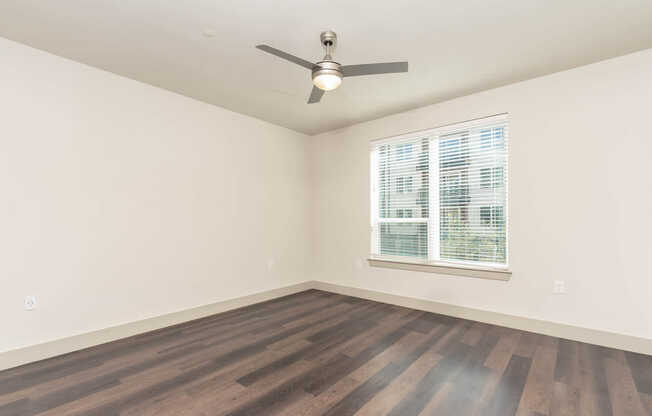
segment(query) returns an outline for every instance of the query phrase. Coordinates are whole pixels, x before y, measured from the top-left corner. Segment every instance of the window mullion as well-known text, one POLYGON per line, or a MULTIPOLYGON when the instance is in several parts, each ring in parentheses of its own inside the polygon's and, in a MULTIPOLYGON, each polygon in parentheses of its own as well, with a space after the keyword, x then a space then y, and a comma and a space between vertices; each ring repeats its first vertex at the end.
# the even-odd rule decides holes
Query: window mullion
POLYGON ((440 196, 439 185, 439 137, 433 137, 429 143, 429 159, 428 166, 429 188, 428 227, 428 256, 429 260, 434 261, 440 260, 440 213, 439 200, 440 196))
POLYGON ((371 253, 376 254, 380 253, 379 248, 379 219, 380 215, 379 208, 380 210, 379 201, 379 167, 377 150, 373 150, 371 153, 371 159, 370 164, 371 168, 370 172, 371 190, 372 188, 370 205, 371 207, 371 225, 371 253))

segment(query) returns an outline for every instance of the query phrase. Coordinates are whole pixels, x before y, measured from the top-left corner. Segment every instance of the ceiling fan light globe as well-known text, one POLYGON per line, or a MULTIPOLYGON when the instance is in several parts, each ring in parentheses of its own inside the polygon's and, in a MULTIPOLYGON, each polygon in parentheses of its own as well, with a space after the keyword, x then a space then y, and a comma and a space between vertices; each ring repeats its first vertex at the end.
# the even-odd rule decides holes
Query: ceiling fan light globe
POLYGON ((312 78, 314 86, 325 91, 330 91, 335 89, 341 85, 343 76, 342 72, 340 70, 340 64, 331 60, 325 60, 316 63, 312 73, 312 78))
POLYGON ((318 74, 313 77, 313 84, 318 88, 325 91, 330 91, 335 89, 339 87, 342 82, 342 78, 338 74, 330 73, 324 73, 322 74, 318 74))

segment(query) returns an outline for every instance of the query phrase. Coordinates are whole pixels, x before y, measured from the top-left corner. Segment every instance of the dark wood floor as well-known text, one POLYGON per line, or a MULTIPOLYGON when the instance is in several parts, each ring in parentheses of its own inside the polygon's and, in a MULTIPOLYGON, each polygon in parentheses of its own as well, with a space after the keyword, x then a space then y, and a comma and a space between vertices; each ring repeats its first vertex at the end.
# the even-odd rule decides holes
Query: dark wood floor
POLYGON ((652 415, 652 357, 454 318, 313 290, 1 372, 0 377, 0 416, 13 415, 287 415, 496 415, 500 416, 581 415, 652 415))

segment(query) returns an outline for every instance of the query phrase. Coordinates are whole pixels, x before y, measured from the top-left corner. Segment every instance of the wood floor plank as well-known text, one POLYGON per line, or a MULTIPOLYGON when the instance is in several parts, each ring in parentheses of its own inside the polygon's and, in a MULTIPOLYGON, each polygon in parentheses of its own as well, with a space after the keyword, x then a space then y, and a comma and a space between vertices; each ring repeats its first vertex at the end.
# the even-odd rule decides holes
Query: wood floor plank
POLYGON ((428 333, 440 324, 440 319, 438 315, 430 313, 425 313, 417 318, 412 320, 405 328, 418 332, 424 333, 428 333))
POLYGON ((228 367, 223 371, 218 371, 198 380, 190 385, 184 387, 184 391, 188 393, 191 397, 198 398, 204 395, 209 395, 214 391, 221 390, 226 386, 232 384, 236 384, 240 385, 236 380, 241 377, 269 364, 310 344, 309 342, 305 341, 302 343, 297 343, 282 350, 271 349, 267 348, 248 358, 235 363, 230 368, 228 367))
POLYGON ((411 415, 415 416, 422 412, 426 406, 430 401, 431 397, 437 393, 447 381, 455 375, 457 371, 460 371, 462 366, 468 357, 472 347, 460 342, 456 342, 455 347, 436 364, 424 377, 388 414, 390 416, 406 416, 411 415))
POLYGON ((422 343, 426 338, 426 334, 415 332, 408 332, 405 336, 400 339, 381 353, 351 373, 349 377, 362 382, 367 380, 392 362, 401 357, 406 355, 414 346, 422 343))
MULTIPOLYGON (((434 353, 434 349, 438 346, 445 328, 444 324, 431 327, 429 334, 424 334, 411 332, 389 348, 351 374, 352 378, 364 382, 325 413, 331 415, 352 415, 357 412, 369 401, 397 379, 417 361, 428 352, 434 353)), ((409 324, 407 327, 413 329, 409 324)))
POLYGON ((404 320, 400 314, 395 314, 389 316, 375 328, 370 332, 359 336, 353 337, 341 346, 339 352, 350 357, 354 357, 359 354, 370 345, 381 340, 383 337, 401 327, 409 328, 408 327, 405 322, 411 322, 411 320, 404 320), (361 342, 361 338, 363 338, 364 342, 361 342))
POLYGON ((309 317, 299 319, 288 324, 282 326, 288 329, 303 325, 306 329, 295 334, 287 337, 272 344, 267 348, 278 349, 282 349, 289 345, 306 339, 314 334, 334 325, 350 319, 350 315, 359 313, 369 308, 369 305, 363 304, 356 304, 342 303, 340 308, 330 310, 326 313, 314 314, 309 317))
POLYGON ((120 416, 209 416, 209 414, 198 406, 188 394, 182 391, 177 391, 172 394, 164 395, 156 400, 146 401, 142 402, 135 407, 120 413, 120 416))
POLYGON ((296 405, 292 407, 291 412, 289 408, 287 413, 296 416, 314 416, 321 415, 360 385, 360 381, 347 376, 341 379, 336 383, 315 397, 309 394, 310 400, 305 400, 305 398, 299 398, 296 405))
POLYGON ((550 405, 552 401, 552 393, 554 377, 554 371, 557 359, 557 351, 541 347, 536 349, 532 357, 532 361, 523 391, 518 409, 518 416, 534 413, 538 413, 547 415, 550 411, 550 405))
POLYGON ((465 334, 462 339, 461 342, 471 346, 475 346, 486 332, 490 329, 490 325, 478 322, 475 322, 471 327, 465 334))
POLYGON ((81 383, 89 381, 99 376, 103 373, 110 372, 131 365, 136 362, 147 358, 153 353, 150 351, 139 351, 138 353, 127 355, 105 362, 98 366, 93 366, 83 370, 69 374, 57 379, 51 380, 44 379, 42 383, 37 383, 20 390, 0 396, 0 406, 10 402, 25 398, 32 398, 48 394, 57 390, 81 383))
POLYGON ((554 382, 553 387, 553 397, 551 403, 551 407, 550 416, 580 416, 580 389, 576 387, 567 385, 561 382, 554 382))
POLYGON ((354 414, 367 402, 391 383, 403 370, 400 366, 394 363, 389 363, 383 368, 359 386, 340 401, 324 413, 324 416, 350 416, 354 414))
POLYGON ((614 414, 625 416, 638 416, 645 415, 645 411, 642 404, 632 376, 631 371, 625 360, 624 354, 621 350, 620 354, 610 357, 604 359, 604 363, 606 372, 611 404, 614 414))
POLYGON ((500 371, 504 371, 510 361, 515 350, 518 345, 521 335, 520 331, 510 330, 505 332, 485 362, 485 366, 492 369, 500 371))
POLYGON ((455 388, 453 384, 448 382, 444 382, 437 392, 433 395, 424 408, 419 414, 419 416, 437 416, 442 415, 440 408, 445 399, 453 390, 455 388))
POLYGON ((316 290, 310 290, 143 334, 0 372, 0 416, 206 416, 225 415, 360 416, 401 415, 549 416, 562 415, 597 416, 652 416, 652 357, 644 355, 425 312, 316 290))
MULTIPOLYGON (((228 384, 218 390, 212 391, 211 394, 204 395, 200 397, 193 397, 192 406, 200 412, 206 413, 211 416, 215 416, 218 412, 224 414, 231 408, 233 407, 232 403, 241 401, 243 397, 250 397, 255 391, 248 390, 247 388, 237 383, 231 383, 233 384, 228 384)), ((136 412, 132 416, 138 416, 136 412)))
POLYGON ((373 334, 376 332, 384 336, 405 324, 399 320, 395 320, 396 325, 380 326, 374 325, 364 320, 360 320, 358 316, 350 315, 346 320, 325 329, 306 338, 310 345, 268 365, 257 369, 251 373, 244 376, 237 380, 240 384, 247 385, 268 374, 276 371, 298 360, 311 360, 322 355, 322 358, 328 357, 332 357, 336 354, 341 354, 340 350, 350 340, 356 340, 357 337, 364 337, 364 342, 356 341, 356 345, 363 346, 373 344, 376 339, 373 334), (327 350, 328 354, 322 354, 327 350))
MULTIPOLYGON (((239 360, 254 354, 265 348, 267 344, 282 338, 288 334, 290 334, 301 331, 302 327, 298 327, 280 332, 276 335, 242 347, 223 354, 211 361, 201 366, 181 374, 170 379, 163 380, 159 383, 122 397, 117 400, 97 407, 85 414, 101 416, 100 415, 117 413, 152 396, 159 395, 178 387, 192 382, 198 378, 203 377, 219 370, 231 364, 235 361, 239 360)), ((112 374, 102 377, 108 380, 114 379, 117 376, 112 374)))
POLYGON ((533 357, 540 342, 540 335, 535 333, 527 332, 523 332, 519 340, 518 344, 514 352, 517 355, 528 358, 532 358, 533 357))
POLYGON ((644 393, 640 393, 639 395, 643 406, 644 408, 647 412, 648 416, 652 416, 652 395, 649 395, 644 393))
POLYGON ((609 416, 613 413, 611 405, 606 372, 603 361, 604 352, 602 348, 580 342, 579 347, 579 353, 580 385, 575 387, 581 387, 580 407, 582 412, 594 416, 609 416))
POLYGON ((479 395, 472 403, 472 409, 469 414, 475 416, 483 416, 491 403, 491 400, 500 383, 504 371, 489 369, 489 374, 479 395))
MULTIPOLYGON (((141 394, 144 391, 151 391, 163 381, 172 380, 184 374, 184 370, 180 369, 177 362, 171 362, 161 366, 153 367, 136 374, 120 379, 120 383, 113 387, 90 394, 82 397, 72 396, 73 400, 67 400, 57 407, 53 407, 49 410, 43 413, 36 413, 42 416, 46 416, 92 414, 96 408, 100 408, 104 407, 107 414, 113 412, 117 414, 118 410, 110 407, 111 404, 122 400, 127 397, 141 394)), ((150 403, 155 402, 155 396, 150 397, 144 397, 139 403, 146 402, 151 399, 150 403)), ((199 382, 201 378, 194 379, 199 382)), ((163 394, 168 393, 163 390, 163 394)))
POLYGON ((625 355, 637 388, 640 393, 644 393, 648 395, 652 395, 652 357, 645 355, 632 352, 626 352, 625 355))
POLYGON ((454 386, 453 390, 445 396, 438 409, 441 414, 470 414, 473 410, 473 402, 481 393, 491 374, 491 370, 483 365, 487 358, 492 353, 500 338, 492 331, 485 332, 485 334, 470 351, 468 358, 454 376, 449 378, 449 382, 454 386))
POLYGON ((582 384, 579 379, 579 346, 577 343, 563 339, 559 341, 557 360, 554 377, 555 380, 570 386, 578 387, 582 384))
POLYGON ((297 395, 302 391, 310 393, 317 396, 370 360, 407 334, 407 330, 400 328, 384 338, 379 342, 369 347, 353 358, 341 354, 330 361, 323 363, 318 363, 318 367, 300 375, 264 395, 242 406, 231 413, 234 416, 239 416, 259 414, 269 408, 269 404, 276 401, 295 400, 297 395))
POLYGON ((336 382, 343 376, 350 374, 383 352, 409 333, 409 331, 403 328, 400 328, 388 334, 379 341, 369 346, 364 350, 352 358, 342 355, 342 358, 328 368, 323 372, 314 376, 306 383, 305 390, 313 395, 317 395, 325 389, 336 382), (338 369, 332 372, 331 368, 338 369))
POLYGON ((428 371, 441 360, 442 356, 431 349, 427 351, 415 361, 399 376, 389 384, 389 386, 376 394, 357 411, 355 416, 382 416, 389 412, 392 408, 398 404, 400 400, 420 382, 428 371))
POLYGON ((531 364, 531 359, 516 355, 512 355, 495 392, 486 413, 487 416, 504 416, 517 414, 516 413, 531 364))
POLYGON ((538 340, 538 346, 541 347, 557 350, 559 345, 559 338, 549 336, 541 334, 539 334, 538 340))

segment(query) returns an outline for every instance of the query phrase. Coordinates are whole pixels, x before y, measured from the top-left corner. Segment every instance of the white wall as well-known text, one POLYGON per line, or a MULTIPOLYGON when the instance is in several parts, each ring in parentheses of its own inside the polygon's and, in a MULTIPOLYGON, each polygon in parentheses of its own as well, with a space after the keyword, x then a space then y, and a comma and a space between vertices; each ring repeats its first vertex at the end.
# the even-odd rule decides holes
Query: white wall
POLYGON ((626 56, 391 116, 311 138, 311 162, 313 166, 313 197, 315 279, 343 285, 648 338, 652 338, 652 139, 650 133, 650 114, 652 106, 652 49, 626 56), (509 282, 494 281, 369 267, 365 260, 369 252, 369 140, 504 112, 510 113, 510 257, 513 276, 509 282), (554 296, 551 292, 554 279, 566 280, 567 294, 554 296))
POLYGON ((32 49, 0 38, 0 328, 0 352, 304 281, 309 242, 307 141, 301 134, 32 49), (36 295, 39 308, 31 312, 22 311, 24 296, 36 295))

